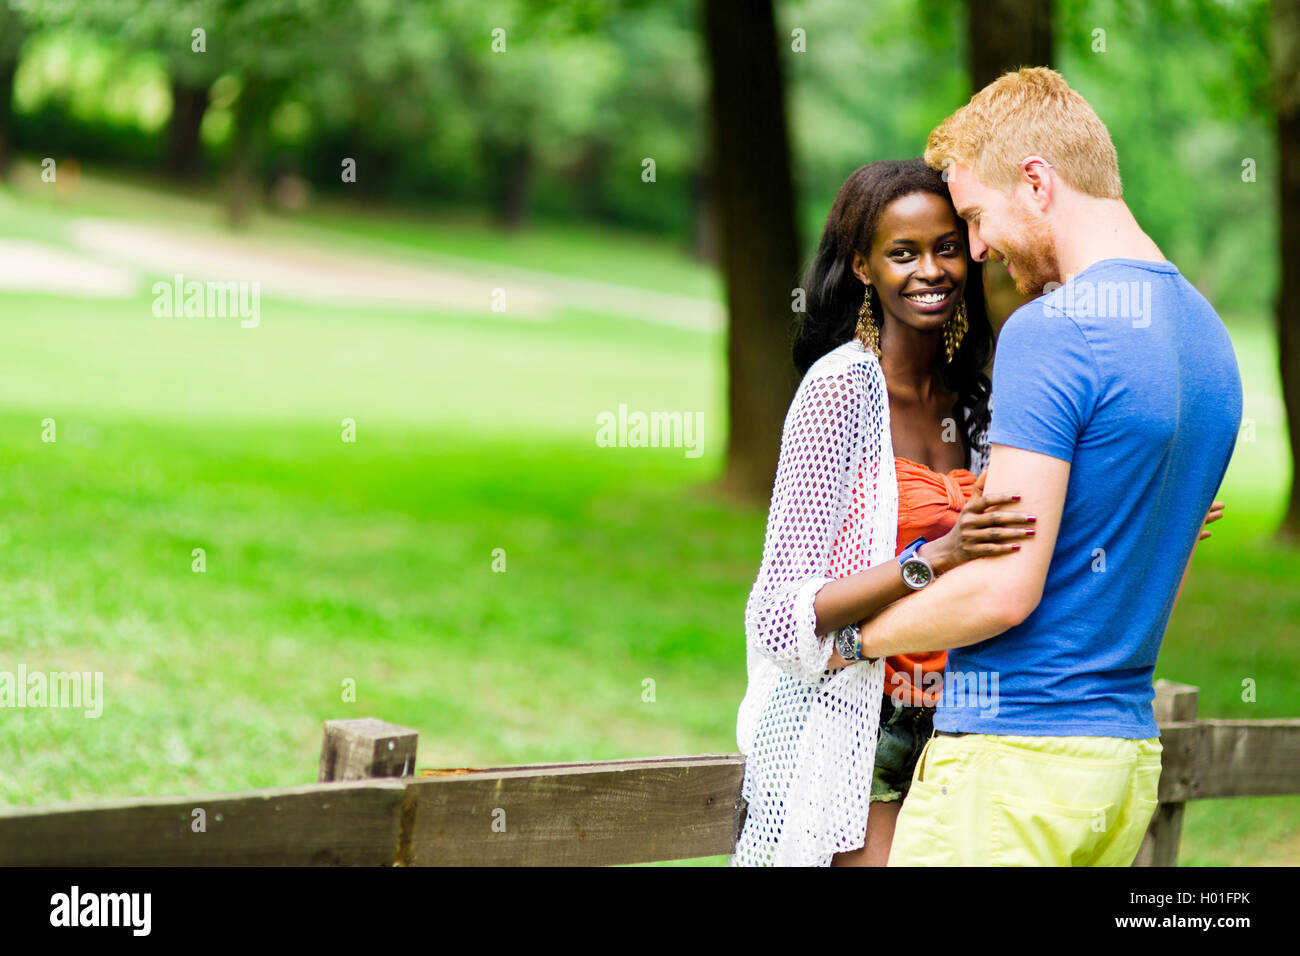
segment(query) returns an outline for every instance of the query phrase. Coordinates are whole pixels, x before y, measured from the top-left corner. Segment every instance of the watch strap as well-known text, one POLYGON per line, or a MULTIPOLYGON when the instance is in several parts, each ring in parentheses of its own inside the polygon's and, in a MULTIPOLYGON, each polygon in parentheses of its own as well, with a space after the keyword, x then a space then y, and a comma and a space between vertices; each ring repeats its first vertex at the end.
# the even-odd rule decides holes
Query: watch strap
POLYGON ((904 549, 898 556, 898 561, 901 566, 913 557, 919 552, 920 547, 927 543, 927 539, 923 537, 919 537, 910 543, 904 549))

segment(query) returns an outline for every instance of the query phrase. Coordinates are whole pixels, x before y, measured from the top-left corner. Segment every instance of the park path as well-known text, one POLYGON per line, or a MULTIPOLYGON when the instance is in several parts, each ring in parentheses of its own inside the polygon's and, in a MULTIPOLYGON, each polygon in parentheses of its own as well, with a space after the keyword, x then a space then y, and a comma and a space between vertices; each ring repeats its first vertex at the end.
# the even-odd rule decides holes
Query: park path
POLYGON ((133 272, 44 242, 15 238, 0 238, 0 290, 47 292, 80 297, 115 297, 132 295, 139 283, 133 272))
POLYGON ((31 239, 0 240, 0 288, 105 297, 139 294, 145 276, 152 279, 180 274, 186 279, 259 282, 264 294, 308 303, 482 312, 485 317, 547 322, 564 307, 705 332, 720 331, 724 323, 722 307, 715 302, 600 281, 559 275, 475 260, 421 254, 419 260, 396 249, 393 255, 330 248, 326 245, 264 235, 206 232, 156 224, 83 217, 69 223, 72 251, 31 239), (495 311, 492 306, 502 299, 497 290, 504 292, 504 311, 495 311))

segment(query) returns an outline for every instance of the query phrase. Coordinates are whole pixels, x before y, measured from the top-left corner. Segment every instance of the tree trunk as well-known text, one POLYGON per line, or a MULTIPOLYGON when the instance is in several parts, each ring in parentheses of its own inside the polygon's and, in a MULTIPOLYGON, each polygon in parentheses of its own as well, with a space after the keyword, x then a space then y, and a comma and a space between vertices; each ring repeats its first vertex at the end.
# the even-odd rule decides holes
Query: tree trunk
POLYGON ((1051 0, 978 0, 978 16, 975 1, 971 0, 968 5, 969 66, 973 89, 978 91, 1004 73, 1025 66, 1051 66, 1053 50, 1051 0))
POLYGON ((610 161, 609 147, 606 143, 589 138, 584 143, 575 161, 567 166, 564 177, 572 184, 575 194, 575 206, 581 218, 606 222, 617 221, 617 217, 612 217, 601 185, 606 182, 610 161))
POLYGON ((1278 535, 1293 541, 1300 540, 1300 275, 1293 266, 1300 257, 1300 0, 1273 0, 1271 12, 1271 47, 1274 99, 1276 108, 1278 149, 1279 267, 1280 282, 1276 311, 1280 374, 1291 456, 1292 474, 1287 509, 1278 535))
POLYGON ((0 0, 0 180, 6 179, 13 158, 14 144, 12 97, 14 78, 28 30, 18 13, 10 8, 9 4, 0 0))
POLYGON ((254 204, 262 197, 261 167, 268 134, 269 119, 276 100, 270 89, 255 77, 245 81, 234 109, 234 126, 230 175, 227 196, 227 217, 231 227, 240 228, 249 221, 254 204))
POLYGON ((693 235, 693 253, 696 258, 711 265, 717 265, 719 260, 718 239, 718 220, 712 171, 713 164, 706 160, 699 168, 693 171, 690 178, 692 199, 695 212, 693 235))
POLYGON ((6 179, 13 156, 13 129, 12 96, 14 75, 18 64, 16 59, 0 59, 0 180, 6 179))
POLYGON ((526 142, 517 142, 507 145, 499 144, 489 150, 489 160, 492 173, 492 206, 496 222, 504 229, 513 231, 521 229, 527 222, 530 204, 534 155, 531 146, 526 142))
POLYGON ((761 503, 771 499, 783 421, 797 383, 791 355, 792 299, 800 260, 781 69, 771 0, 704 0, 704 30, 710 65, 714 168, 713 185, 719 224, 720 258, 728 297, 728 446, 723 491, 738 499, 761 503))
MULTIPOLYGON (((973 90, 978 91, 1006 72, 1025 66, 1051 66, 1053 49, 1051 0, 977 0, 967 0, 969 67, 973 90)), ((990 319, 996 332, 1013 311, 1029 299, 1019 294, 1003 266, 983 269, 990 319)))
POLYGON ((208 86, 192 87, 173 77, 171 84, 173 107, 167 135, 167 153, 165 167, 166 174, 177 180, 194 180, 200 175, 202 163, 202 150, 200 134, 202 121, 209 103, 208 86))

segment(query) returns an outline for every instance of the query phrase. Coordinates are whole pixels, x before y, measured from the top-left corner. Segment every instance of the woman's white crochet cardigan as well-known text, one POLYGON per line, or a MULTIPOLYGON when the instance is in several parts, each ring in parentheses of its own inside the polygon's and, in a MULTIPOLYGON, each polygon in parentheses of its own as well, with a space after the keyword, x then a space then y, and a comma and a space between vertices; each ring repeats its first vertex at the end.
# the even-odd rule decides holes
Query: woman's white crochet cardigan
MULTIPOLYGON (((802 380, 785 420, 761 566, 746 606, 748 688, 738 714, 737 743, 746 760, 742 794, 749 805, 745 825, 729 862, 733 865, 830 865, 833 854, 863 847, 883 690, 884 664, 882 660, 826 671, 834 641, 815 635, 814 597, 824 584, 895 557, 898 514, 898 495, 885 379, 877 358, 855 338, 817 360, 802 380)), ((977 474, 987 463, 987 442, 982 434, 974 444, 970 469, 977 474)))

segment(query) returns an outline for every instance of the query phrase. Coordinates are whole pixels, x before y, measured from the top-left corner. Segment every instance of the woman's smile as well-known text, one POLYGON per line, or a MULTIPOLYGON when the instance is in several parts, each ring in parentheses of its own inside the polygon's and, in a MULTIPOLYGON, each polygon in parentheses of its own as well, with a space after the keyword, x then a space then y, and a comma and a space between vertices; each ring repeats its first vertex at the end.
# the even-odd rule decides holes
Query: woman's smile
POLYGON ((955 287, 949 286, 940 289, 930 290, 921 290, 909 293, 903 293, 902 297, 908 301, 916 311, 926 314, 935 314, 943 312, 947 307, 955 287))

